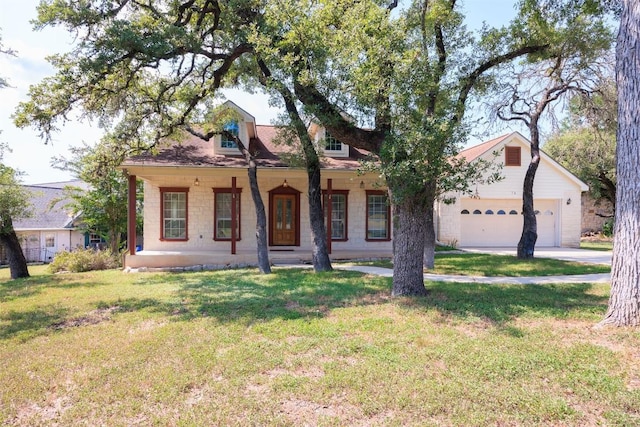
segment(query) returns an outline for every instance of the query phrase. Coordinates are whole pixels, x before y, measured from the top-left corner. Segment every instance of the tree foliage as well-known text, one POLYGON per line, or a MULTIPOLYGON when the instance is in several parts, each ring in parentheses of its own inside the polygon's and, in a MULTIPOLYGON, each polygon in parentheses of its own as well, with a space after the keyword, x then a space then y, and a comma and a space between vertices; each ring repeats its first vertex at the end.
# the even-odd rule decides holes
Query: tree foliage
POLYGON ((550 137, 543 147, 544 151, 582 180, 589 185, 589 192, 595 200, 607 200, 615 207, 616 185, 616 137, 617 119, 616 96, 615 83, 609 78, 599 84, 597 92, 587 97, 579 95, 571 100, 568 117, 557 132, 550 137))
MULTIPOLYGON (((71 200, 68 206, 76 214, 81 214, 82 221, 81 226, 85 231, 97 234, 108 243, 110 251, 114 254, 119 253, 123 236, 126 236, 127 228, 128 181, 121 171, 115 168, 122 162, 117 154, 120 150, 106 139, 94 147, 87 144, 82 146, 69 148, 73 157, 69 159, 59 158, 53 161, 55 167, 72 172, 75 176, 87 184, 88 188, 70 186, 65 188, 66 195, 71 200)), ((142 229, 142 196, 140 182, 138 191, 137 212, 138 228, 142 229)))

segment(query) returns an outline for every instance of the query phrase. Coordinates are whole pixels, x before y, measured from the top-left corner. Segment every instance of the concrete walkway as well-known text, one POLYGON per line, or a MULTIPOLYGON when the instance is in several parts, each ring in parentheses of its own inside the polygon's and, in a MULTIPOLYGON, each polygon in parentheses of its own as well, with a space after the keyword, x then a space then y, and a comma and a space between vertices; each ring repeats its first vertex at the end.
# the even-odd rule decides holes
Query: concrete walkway
MULTIPOLYGON (((502 284, 537 284, 601 282, 607 284, 610 280, 610 273, 579 275, 546 276, 524 277, 494 277, 474 276, 444 275, 425 273, 423 278, 428 281, 437 281, 463 283, 479 283, 502 284)), ((362 273, 387 277, 393 277, 393 269, 379 267, 336 264, 333 264, 334 269, 363 272, 362 273)))
MULTIPOLYGON (((540 276, 530 277, 490 277, 478 276, 444 275, 426 273, 423 278, 428 281, 438 281, 463 283, 530 284, 573 283, 606 283, 610 282, 610 273, 578 275, 540 276)), ((587 263, 611 265, 612 251, 598 251, 569 248, 542 248, 535 251, 535 257, 540 258, 548 258, 587 263)), ((388 268, 357 265, 349 265, 333 263, 334 269, 361 272, 367 274, 389 277, 393 277, 393 270, 388 268)), ((516 255, 516 248, 462 248, 463 251, 475 253, 487 253, 501 255, 516 255)), ((289 267, 295 267, 310 268, 310 265, 289 265, 289 267)))

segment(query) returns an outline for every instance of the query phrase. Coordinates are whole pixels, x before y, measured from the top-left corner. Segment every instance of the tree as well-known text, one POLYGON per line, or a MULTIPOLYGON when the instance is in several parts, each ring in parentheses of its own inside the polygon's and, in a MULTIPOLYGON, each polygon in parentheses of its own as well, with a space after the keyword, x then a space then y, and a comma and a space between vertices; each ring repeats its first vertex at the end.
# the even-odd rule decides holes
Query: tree
POLYGON ((447 177, 457 176, 449 160, 454 157, 465 135, 464 116, 468 99, 475 94, 481 94, 492 84, 488 72, 499 65, 526 57, 531 61, 543 59, 550 48, 559 43, 557 28, 543 16, 533 13, 539 5, 536 1, 519 1, 520 15, 510 26, 496 29, 486 28, 474 35, 467 31, 457 1, 414 2, 405 10, 391 12, 398 4, 369 1, 353 3, 282 1, 265 7, 265 25, 258 28, 254 43, 256 51, 313 115, 338 139, 357 148, 367 150, 377 157, 378 169, 386 180, 394 218, 394 295, 422 295, 426 292, 423 281, 423 265, 432 262, 434 239, 432 212, 433 204, 447 177), (344 119, 345 112, 355 120, 344 119))
POLYGON ((4 247, 6 251, 10 270, 11 279, 29 277, 27 263, 19 241, 13 226, 13 221, 17 219, 29 217, 32 213, 29 191, 20 185, 20 173, 14 169, 0 163, 0 242, 4 247))
MULTIPOLYGON (((36 29, 49 25, 62 25, 78 35, 77 42, 69 53, 55 56, 52 61, 58 72, 30 89, 30 100, 20 104, 14 119, 19 127, 34 126, 47 141, 73 109, 81 109, 83 118, 94 119, 108 131, 107 137, 122 144, 118 152, 132 154, 154 148, 165 139, 180 139, 185 130, 198 135, 197 127, 206 121, 212 109, 212 103, 220 86, 234 83, 242 64, 243 56, 252 50, 247 41, 247 33, 259 14, 256 4, 251 1, 226 2, 185 0, 180 2, 168 1, 151 3, 133 2, 102 3, 68 2, 40 3, 36 29)), ((266 226, 258 224, 259 262, 263 271, 270 271, 266 247, 266 226)), ((247 160, 250 181, 256 178, 255 163, 247 150, 242 150, 247 160)), ((256 202, 256 210, 260 219, 260 206, 256 202)))
POLYGON ((617 117, 615 81, 608 79, 599 83, 597 91, 591 96, 586 97, 578 95, 571 100, 568 117, 559 131, 552 135, 543 146, 544 151, 589 185, 589 192, 596 201, 605 200, 611 203, 615 211, 616 185, 616 139, 617 117))
MULTIPOLYGON (((82 214, 82 226, 86 231, 98 234, 109 244, 110 251, 114 254, 118 254, 121 248, 122 237, 126 235, 127 227, 128 179, 116 168, 121 162, 121 158, 118 154, 119 150, 106 139, 94 147, 87 145, 70 148, 73 158, 69 159, 61 158, 54 160, 53 166, 71 172, 77 177, 89 185, 89 188, 71 187, 65 188, 66 194, 71 201, 68 206, 76 213, 82 214)), ((139 196, 137 209, 140 213, 142 209, 142 200, 139 196)))
MULTIPOLYGON (((261 273, 266 274, 271 273, 271 267, 268 254, 266 213, 259 187, 257 175, 257 165, 253 155, 238 136, 225 129, 225 125, 231 121, 237 122, 241 119, 234 110, 223 107, 213 109, 208 118, 203 125, 204 133, 189 125, 186 126, 186 130, 193 135, 199 137, 204 140, 209 140, 215 135, 220 134, 229 140, 233 140, 247 162, 248 168, 248 175, 252 198, 256 212, 256 234, 258 266, 261 273)), ((235 233, 235 227, 232 227, 232 233, 235 233)))
POLYGON ((295 139, 299 142, 308 178, 308 195, 310 226, 312 234, 312 262, 315 272, 332 271, 332 267, 328 252, 327 241, 332 236, 327 236, 324 220, 324 212, 322 202, 321 179, 321 168, 319 155, 308 132, 308 127, 304 122, 298 109, 295 96, 285 84, 274 77, 264 60, 258 58, 256 62, 259 69, 258 79, 265 88, 274 92, 275 96, 279 95, 285 107, 287 126, 281 130, 285 133, 288 129, 294 138, 288 138, 290 142, 295 139))
MULTIPOLYGON (((25 277, 29 277, 28 269, 26 260, 15 231, 13 227, 13 220, 21 218, 25 218, 31 215, 31 210, 30 195, 20 184, 20 173, 14 169, 0 163, 0 242, 4 247, 6 251, 12 279, 25 277)), ((0 53, 11 55, 16 54, 10 49, 4 48, 0 39, 0 53)), ((7 80, 0 75, 0 89, 8 86, 7 80)), ((4 150, 8 149, 3 143, 0 147, 0 161, 4 150)))
MULTIPOLYGON (((541 158, 540 149, 540 120, 557 101, 576 93, 587 94, 594 93, 596 86, 595 76, 602 75, 602 70, 607 64, 601 60, 609 49, 612 38, 611 33, 602 20, 592 19, 579 9, 570 11, 578 14, 577 16, 565 15, 565 8, 550 12, 553 17, 545 19, 552 22, 559 21, 554 26, 561 29, 560 34, 562 42, 555 46, 549 48, 549 59, 531 64, 520 65, 508 74, 513 76, 514 82, 505 84, 507 88, 498 92, 504 97, 496 106, 496 114, 503 121, 522 121, 527 127, 530 134, 530 152, 531 160, 526 172, 523 184, 523 231, 517 247, 517 257, 521 259, 533 258, 537 234, 537 223, 534 207, 533 186, 541 158)), ((549 11, 534 9, 532 14, 542 14, 549 11)))
POLYGON ((640 163, 640 146, 638 142, 640 127, 637 117, 640 100, 640 88, 637 76, 640 75, 640 3, 633 0, 621 0, 622 10, 616 49, 616 79, 618 90, 617 172, 617 185, 611 289, 608 310, 601 325, 640 326, 640 247, 637 243, 640 238, 640 171, 638 167, 640 163))

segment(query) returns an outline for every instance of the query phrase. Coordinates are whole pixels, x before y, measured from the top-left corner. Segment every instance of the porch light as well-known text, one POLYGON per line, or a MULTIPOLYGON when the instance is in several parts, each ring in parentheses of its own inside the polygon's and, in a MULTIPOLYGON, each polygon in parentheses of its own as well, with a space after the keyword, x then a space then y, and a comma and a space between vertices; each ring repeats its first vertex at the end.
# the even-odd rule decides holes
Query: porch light
POLYGON ((572 203, 571 197, 570 199, 569 197, 566 201, 566 204, 569 205, 572 203))
POLYGON ((365 187, 365 183, 361 180, 360 184, 359 185, 360 189, 364 189, 365 187))
POLYGON ((194 186, 199 186, 200 184, 198 177, 196 177, 194 181, 194 186))
POLYGON ((289 185, 286 179, 284 179, 284 181, 282 185, 282 187, 287 188, 289 185))

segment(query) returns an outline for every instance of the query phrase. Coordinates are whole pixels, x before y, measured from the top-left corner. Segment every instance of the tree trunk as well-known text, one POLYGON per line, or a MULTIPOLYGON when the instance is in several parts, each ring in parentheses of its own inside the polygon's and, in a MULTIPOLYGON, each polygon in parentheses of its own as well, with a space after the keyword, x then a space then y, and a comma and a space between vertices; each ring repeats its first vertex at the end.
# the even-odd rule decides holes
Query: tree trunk
POLYGON ((266 214, 264 204, 259 190, 257 176, 257 168, 254 161, 252 159, 249 163, 250 166, 248 172, 251 194, 253 199, 256 212, 256 232, 257 246, 258 266, 261 273, 266 274, 271 273, 271 267, 268 252, 267 229, 267 225, 266 214))
POLYGON ((312 252, 312 261, 314 269, 316 272, 333 270, 330 259, 328 254, 326 229, 324 223, 324 213, 322 205, 320 165, 316 155, 316 162, 307 162, 308 187, 309 193, 309 203, 310 223, 313 243, 312 252))
POLYGON ((395 184, 388 182, 389 191, 393 214, 393 260, 394 266, 392 296, 423 296, 428 293, 424 285, 423 262, 423 256, 425 248, 426 224, 427 212, 429 205, 425 200, 425 192, 402 193, 402 184, 395 184), (402 195, 399 202, 395 203, 394 191, 400 191, 402 195))
POLYGON ((611 324, 619 326, 640 326, 640 171, 638 167, 640 163, 640 123, 637 118, 640 101, 640 82, 637 77, 640 73, 640 3, 635 0, 622 0, 622 12, 616 50, 616 77, 618 88, 617 172, 617 182, 611 290, 608 310, 601 324, 611 324))
MULTIPOLYGON (((435 267, 435 257, 436 235, 434 226, 433 203, 431 209, 426 209, 425 232, 425 244, 423 258, 423 268, 431 270, 435 267)), ((431 182, 427 184, 427 195, 435 201, 435 183, 431 182)))
POLYGON ((9 218, 8 220, 4 221, 6 232, 0 232, 0 242, 4 247, 6 252, 10 270, 11 279, 24 278, 30 276, 28 271, 27 262, 12 224, 12 220, 9 218))
POLYGON ((537 231, 537 221, 534 208, 533 198, 533 187, 536 173, 540 162, 539 139, 539 134, 536 120, 530 125, 531 141, 531 161, 525 175, 523 186, 523 231, 517 247, 517 259, 530 259, 534 258, 534 253, 535 245, 538 236, 537 231))

